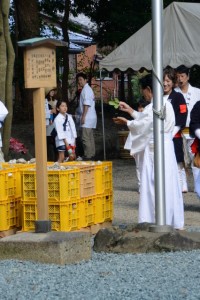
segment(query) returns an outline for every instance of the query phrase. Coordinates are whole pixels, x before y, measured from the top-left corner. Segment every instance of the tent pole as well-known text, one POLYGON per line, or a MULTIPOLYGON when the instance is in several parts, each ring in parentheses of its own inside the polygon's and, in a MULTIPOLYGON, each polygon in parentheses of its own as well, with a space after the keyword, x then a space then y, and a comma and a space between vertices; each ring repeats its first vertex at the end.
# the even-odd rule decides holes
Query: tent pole
MULTIPOLYGON (((165 174, 164 151, 164 119, 159 118, 159 116, 155 112, 153 117, 154 139, 154 167, 155 189, 155 205, 156 225, 151 226, 150 230, 158 232, 162 231, 167 232, 171 230, 170 226, 166 226, 166 218, 165 195, 165 174)), ((162 22, 163 6, 163 1, 159 0, 152 0, 152 51, 153 73, 153 107, 157 112, 161 112, 163 105, 163 89, 162 85, 163 79, 163 26, 162 22)))
POLYGON ((102 86, 102 73, 100 68, 100 91, 101 105, 102 121, 102 125, 103 141, 103 148, 104 160, 106 160, 106 156, 105 143, 105 131, 104 127, 105 129, 104 124, 104 114, 103 101, 102 86))

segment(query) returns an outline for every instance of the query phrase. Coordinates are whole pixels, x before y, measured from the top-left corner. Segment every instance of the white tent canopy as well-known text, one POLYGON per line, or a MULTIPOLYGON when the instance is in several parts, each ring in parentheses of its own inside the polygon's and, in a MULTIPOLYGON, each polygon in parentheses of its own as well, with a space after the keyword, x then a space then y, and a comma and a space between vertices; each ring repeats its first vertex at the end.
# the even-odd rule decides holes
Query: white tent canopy
MULTIPOLYGON (((163 11, 163 67, 169 66, 176 67, 183 64, 189 68, 195 64, 200 65, 200 4, 192 3, 173 2, 163 11)), ((118 69, 122 71, 126 71, 129 68, 137 71, 143 68, 150 70, 152 69, 152 42, 151 21, 150 21, 100 62, 100 69, 105 69, 112 72, 114 69, 118 69)))

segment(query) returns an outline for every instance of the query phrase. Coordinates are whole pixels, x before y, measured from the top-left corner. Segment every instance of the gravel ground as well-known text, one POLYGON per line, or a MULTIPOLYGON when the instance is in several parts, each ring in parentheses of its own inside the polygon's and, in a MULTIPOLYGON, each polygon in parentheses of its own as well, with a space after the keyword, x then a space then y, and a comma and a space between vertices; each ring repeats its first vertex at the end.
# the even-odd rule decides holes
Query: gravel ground
MULTIPOLYGON (((101 300, 107 299, 120 300, 132 299, 141 300, 167 300, 184 299, 193 300, 200 299, 200 290, 199 286, 200 278, 200 250, 197 251, 153 254, 128 254, 124 255, 97 253, 93 253, 91 261, 70 265, 60 266, 21 261, 9 260, 0 261, 0 299, 20 300, 31 299, 39 299, 101 300)), ((135 175, 135 169, 133 160, 113 160, 114 211, 114 224, 120 224, 137 222, 137 212, 139 195, 137 191, 137 183, 135 175)), ((193 230, 197 231, 200 227, 199 222, 200 202, 192 191, 193 187, 191 181, 191 172, 189 175, 189 187, 190 193, 184 194, 185 212, 185 222, 187 230, 193 230)))

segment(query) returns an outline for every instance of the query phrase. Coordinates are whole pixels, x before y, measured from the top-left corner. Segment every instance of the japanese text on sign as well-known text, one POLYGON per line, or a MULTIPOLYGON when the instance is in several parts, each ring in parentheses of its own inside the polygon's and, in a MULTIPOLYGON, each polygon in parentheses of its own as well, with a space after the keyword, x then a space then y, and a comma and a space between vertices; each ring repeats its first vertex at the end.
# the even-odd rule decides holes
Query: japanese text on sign
POLYGON ((55 51, 52 51, 52 53, 33 53, 28 57, 27 66, 27 73, 28 77, 30 77, 34 80, 46 80, 50 79, 52 75, 55 71, 55 51))

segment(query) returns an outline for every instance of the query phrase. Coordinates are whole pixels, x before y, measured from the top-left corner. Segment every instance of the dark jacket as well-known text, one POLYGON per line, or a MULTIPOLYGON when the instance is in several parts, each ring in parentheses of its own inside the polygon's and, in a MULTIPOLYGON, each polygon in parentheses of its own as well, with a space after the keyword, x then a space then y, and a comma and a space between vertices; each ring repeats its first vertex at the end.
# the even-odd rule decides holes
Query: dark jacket
POLYGON ((172 91, 168 98, 168 101, 170 101, 173 107, 175 115, 175 124, 176 126, 180 126, 182 130, 185 127, 187 118, 187 114, 188 114, 186 102, 183 95, 180 93, 173 90, 172 91))
POLYGON ((181 130, 184 129, 185 125, 186 125, 187 115, 188 114, 187 107, 185 100, 182 94, 173 90, 172 91, 170 95, 169 94, 168 100, 172 105, 174 111, 175 117, 175 125, 180 127, 181 128, 179 132, 177 133, 173 139, 175 152, 177 163, 185 162, 184 161, 183 142, 183 140, 181 134, 181 130))
POLYGON ((190 136, 194 138, 195 136, 195 131, 196 129, 200 129, 200 101, 198 101, 193 107, 190 114, 190 123, 189 128, 190 136))
MULTIPOLYGON (((196 129, 200 129, 200 101, 198 101, 193 107, 190 114, 190 120, 189 129, 190 135, 193 139, 196 137, 197 140, 197 138, 195 135, 195 131, 196 129)), ((198 138, 198 151, 200 152, 200 141, 198 138)))

